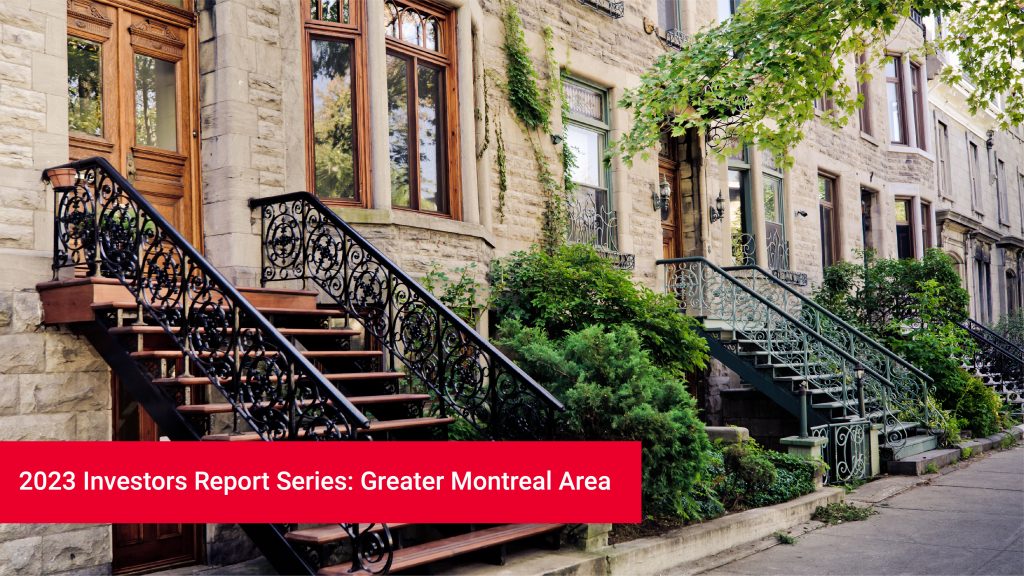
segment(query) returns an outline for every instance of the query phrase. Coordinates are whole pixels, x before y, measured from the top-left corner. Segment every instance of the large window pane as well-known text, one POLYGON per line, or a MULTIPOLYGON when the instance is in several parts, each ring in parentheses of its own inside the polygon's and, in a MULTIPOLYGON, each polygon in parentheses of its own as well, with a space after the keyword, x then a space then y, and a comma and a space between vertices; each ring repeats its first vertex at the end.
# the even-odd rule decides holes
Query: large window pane
POLYGON ((397 206, 410 207, 410 161, 409 104, 408 61, 404 58, 388 53, 387 60, 388 94, 389 146, 391 164, 391 183, 392 203, 397 206))
POLYGON ((603 187, 603 165, 602 156, 603 146, 601 133, 576 124, 569 124, 566 128, 567 143, 575 155, 576 165, 571 171, 571 177, 573 181, 593 187, 603 187))
POLYGON ((782 200, 783 182, 781 179, 764 173, 763 178, 763 195, 765 219, 767 222, 782 223, 781 204, 782 200))
POLYGON ((177 150, 176 89, 176 64, 171 62, 140 54, 135 54, 135 99, 136 145, 154 147, 170 150, 177 150))
POLYGON ((442 187, 444 154, 442 133, 443 129, 443 110, 441 105, 442 91, 442 72, 437 68, 421 65, 417 71, 417 96, 418 100, 417 117, 418 124, 420 209, 430 211, 445 211, 444 200, 441 193, 442 187))
POLYGON ((311 62, 315 180, 315 192, 323 198, 356 199, 355 160, 355 133, 351 43, 342 41, 314 39, 311 43, 311 62))
POLYGON ((68 94, 69 130, 94 136, 103 136, 101 47, 98 43, 68 36, 68 65, 69 81, 68 94))

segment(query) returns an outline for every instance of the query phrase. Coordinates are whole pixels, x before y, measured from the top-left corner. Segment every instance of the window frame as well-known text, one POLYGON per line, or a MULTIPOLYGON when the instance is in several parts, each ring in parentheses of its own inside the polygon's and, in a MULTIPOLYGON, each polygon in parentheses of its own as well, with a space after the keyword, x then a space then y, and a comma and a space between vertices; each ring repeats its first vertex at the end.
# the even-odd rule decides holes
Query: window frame
POLYGON ((913 132, 916 141, 916 148, 927 151, 926 142, 924 120, 924 86, 922 74, 922 66, 909 59, 910 82, 911 114, 908 114, 908 118, 912 118, 915 125, 913 132))
POLYGON ((682 11, 684 9, 680 0, 657 0, 656 6, 657 10, 657 16, 658 26, 662 31, 677 30, 681 31, 684 27, 682 22, 683 16, 682 11), (669 25, 666 24, 670 24, 662 21, 662 5, 669 5, 673 6, 673 10, 675 17, 675 21, 669 25))
POLYGON ((1005 172, 1005 161, 997 157, 995 162, 996 180, 997 209, 998 221, 1000 225, 1009 225, 1009 210, 1008 193, 1005 172))
POLYGON ((836 215, 838 188, 838 178, 828 173, 818 172, 819 191, 822 191, 821 185, 825 182, 825 189, 830 193, 828 199, 822 198, 819 192, 819 225, 821 242, 822 269, 825 269, 839 262, 837 241, 839 237, 836 215), (828 241, 826 246, 826 232, 825 217, 828 211, 828 241))
POLYGON ((983 207, 980 196, 980 167, 979 148, 977 144, 971 140, 968 134, 967 142, 968 165, 971 189, 971 200, 972 210, 979 214, 984 214, 983 207))
MULTIPOLYGON (((872 136, 874 135, 871 122, 872 118, 870 104, 870 81, 867 79, 857 83, 857 87, 858 95, 863 96, 863 102, 858 112, 861 132, 872 136)), ((865 66, 867 61, 867 55, 863 52, 857 55, 857 62, 858 66, 865 66)))
POLYGON ((907 197, 898 197, 894 199, 896 204, 906 204, 907 221, 902 223, 898 218, 898 212, 894 206, 894 215, 896 230, 896 240, 897 258, 900 259, 916 258, 916 244, 914 236, 915 224, 914 204, 913 198, 907 197), (901 226, 907 226, 907 237, 909 244, 909 249, 907 255, 901 254, 901 247, 899 237, 899 230, 901 226))
POLYGON ((922 233, 921 239, 922 249, 922 256, 926 250, 934 247, 932 239, 932 222, 933 216, 931 203, 923 200, 920 203, 920 226, 922 233))
MULTIPOLYGON (((399 206, 391 202, 390 207, 395 210, 408 211, 456 220, 462 220, 462 202, 459 127, 458 68, 456 40, 455 10, 445 8, 437 4, 420 0, 389 0, 397 5, 411 8, 436 19, 439 25, 440 50, 435 52, 385 34, 385 59, 394 53, 410 60, 407 84, 409 88, 408 102, 414 113, 410 115, 410 163, 410 206, 399 206), (419 209, 420 195, 419 146, 416 103, 418 99, 417 70, 420 61, 443 70, 444 86, 444 102, 443 127, 445 159, 441 164, 444 168, 444 197, 447 204, 446 212, 419 209)), ((389 175, 388 198, 392 197, 389 175)), ((442 191, 439 186, 439 198, 442 191)))
POLYGON ((940 197, 952 197, 951 184, 951 179, 949 148, 949 136, 948 125, 944 122, 940 120, 936 120, 936 163, 938 171, 938 189, 940 197))
POLYGON ((611 135, 611 123, 609 103, 609 90, 605 88, 570 75, 564 74, 561 81, 565 84, 573 84, 599 94, 601 98, 601 113, 603 120, 598 120, 569 111, 566 116, 567 124, 566 129, 571 124, 602 133, 601 150, 602 156, 599 160, 601 167, 601 174, 603 181, 603 186, 595 187, 581 182, 573 181, 579 186, 592 189, 602 190, 606 192, 609 209, 613 206, 611 168, 604 161, 604 154, 608 151, 611 135))
MULTIPOLYGON (((907 112, 905 108, 905 80, 903 70, 903 56, 896 54, 887 54, 887 58, 891 59, 897 76, 889 76, 886 71, 887 95, 887 103, 891 108, 891 103, 888 98, 888 84, 895 84, 896 88, 897 114, 900 126, 900 139, 893 139, 893 127, 892 123, 891 110, 887 110, 889 119, 889 138, 891 143, 901 145, 909 145, 909 138, 907 122, 907 112)), ((882 66, 884 72, 886 66, 882 66)))
POLYGON ((298 3, 303 25, 302 69, 303 73, 306 176, 308 189, 325 203, 364 208, 372 207, 370 184, 371 156, 369 142, 370 135, 368 98, 367 53, 364 31, 366 20, 364 0, 350 0, 350 24, 311 19, 309 2, 304 0, 298 3), (321 197, 316 189, 316 163, 312 66, 312 44, 314 40, 350 42, 352 47, 353 105, 353 125, 355 133, 353 151, 354 199, 321 197))

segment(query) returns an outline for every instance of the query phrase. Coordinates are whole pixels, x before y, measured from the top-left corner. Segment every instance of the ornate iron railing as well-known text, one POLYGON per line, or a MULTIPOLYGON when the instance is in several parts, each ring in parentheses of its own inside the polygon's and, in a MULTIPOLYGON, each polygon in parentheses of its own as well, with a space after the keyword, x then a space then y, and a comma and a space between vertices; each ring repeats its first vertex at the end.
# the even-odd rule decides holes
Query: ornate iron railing
POLYGON ((606 15, 617 19, 624 16, 624 1, 606 0, 579 0, 580 3, 606 15))
POLYGON ((734 339, 741 339, 765 352, 773 365, 787 367, 810 389, 833 400, 844 421, 868 420, 881 425, 888 444, 897 448, 906 441, 906 432, 891 406, 885 377, 870 366, 862 365, 855 357, 764 296, 756 292, 721 268, 701 257, 658 260, 659 265, 666 266, 667 290, 676 295, 683 310, 690 315, 703 318, 706 326, 713 322, 722 331, 735 333, 734 339), (864 377, 858 384, 857 369, 863 368, 864 377), (863 386, 863 404, 858 396, 858 386, 863 386))
POLYGON ((677 29, 668 29, 670 30, 665 30, 663 34, 659 36, 664 43, 677 50, 681 49, 685 45, 689 38, 685 32, 677 29))
POLYGON ((992 329, 973 319, 968 318, 964 323, 964 328, 977 332, 984 337, 1002 348, 1008 353, 1019 358, 1024 359, 1024 348, 1005 337, 992 329))
POLYGON ((733 232, 731 238, 731 245, 733 261, 736 265, 742 266, 749 265, 754 265, 756 262, 756 237, 751 234, 737 232, 733 232))
POLYGON ((873 432, 871 422, 863 421, 835 423, 811 428, 811 437, 827 438, 824 454, 825 462, 828 466, 825 472, 823 482, 827 484, 846 483, 867 478, 870 474, 871 466, 870 434, 873 432))
POLYGON ((882 385, 887 389, 890 406, 904 416, 914 414, 928 422, 927 401, 928 390, 933 383, 932 378, 907 361, 812 300, 778 279, 773 274, 758 266, 736 266, 723 268, 737 280, 796 318, 882 376, 882 385))
POLYGON ((568 224, 566 240, 569 244, 585 244, 594 246, 599 253, 613 260, 618 268, 633 269, 635 265, 635 255, 620 253, 618 249, 618 230, 617 213, 608 206, 607 191, 581 187, 578 192, 567 200, 567 212, 568 224))
POLYGON ((799 286, 806 286, 808 282, 808 274, 790 270, 790 248, 789 241, 784 238, 782 226, 772 226, 768 232, 766 249, 768 269, 778 278, 784 282, 799 286))
MULTIPOLYGON (((369 420, 329 381, 126 180, 103 158, 92 158, 62 166, 77 171, 73 185, 55 187, 53 278, 57 279, 62 268, 75 268, 87 275, 117 279, 133 296, 139 308, 139 323, 145 316, 162 327, 166 336, 183 353, 184 376, 197 374, 206 378, 232 404, 235 414, 264 440, 354 440, 358 428, 369 428, 369 420)), ((392 562, 391 539, 387 528, 363 530, 358 524, 340 524, 352 540, 353 571, 387 572, 392 562)))
POLYGON ((975 342, 977 350, 963 360, 963 364, 965 368, 979 378, 1001 396, 1007 404, 1015 406, 1014 413, 1024 416, 1024 359, 1016 354, 1014 349, 1008 347, 1014 345, 1008 341, 1004 344, 999 335, 973 320, 968 320, 962 326, 975 342))
POLYGON ((262 220, 262 283, 291 280, 310 281, 356 320, 389 352, 389 363, 399 362, 430 390, 442 415, 454 414, 493 439, 542 439, 553 434, 554 412, 564 410, 561 403, 422 286, 417 283, 311 193, 301 192, 250 201, 251 208, 259 209, 262 220))

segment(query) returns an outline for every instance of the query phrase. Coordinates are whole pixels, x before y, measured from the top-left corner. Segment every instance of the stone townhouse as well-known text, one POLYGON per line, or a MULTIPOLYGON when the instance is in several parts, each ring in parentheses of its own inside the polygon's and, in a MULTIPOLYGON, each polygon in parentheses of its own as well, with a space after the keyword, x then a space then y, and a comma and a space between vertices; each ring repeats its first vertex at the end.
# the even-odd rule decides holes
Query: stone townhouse
MULTIPOLYGON (((736 2, 657 0, 532 0, 515 3, 543 85, 551 82, 550 58, 561 75, 568 104, 567 125, 555 114, 548 134, 521 128, 501 91, 505 73, 503 6, 498 0, 0 0, 0 267, 0 440, 114 440, 178 438, 139 401, 79 327, 96 313, 145 344, 151 333, 121 323, 136 307, 118 307, 121 285, 73 277, 105 275, 112 265, 76 259, 104 257, 73 241, 66 220, 54 223, 68 195, 41 181, 43 170, 75 160, 104 157, 177 231, 229 281, 243 287, 257 286, 263 276, 267 229, 263 212, 249 201, 308 189, 411 276, 421 276, 435 263, 445 268, 475 264, 481 279, 493 259, 539 242, 546 199, 543 164, 560 180, 558 148, 562 139, 576 151, 578 195, 570 200, 570 241, 591 243, 656 289, 668 278, 658 259, 703 256, 722 266, 757 264, 805 294, 820 279, 823 267, 868 246, 885 256, 918 257, 927 247, 940 245, 960 261, 980 319, 986 321, 1019 305, 1023 175, 1020 133, 986 133, 986 123, 955 105, 956 91, 935 83, 932 63, 920 56, 924 23, 907 20, 884 46, 890 58, 860 90, 868 105, 843 130, 812 124, 789 169, 752 147, 725 161, 708 155, 698 135, 667 140, 650 160, 601 162, 605 149, 630 123, 616 103, 650 63, 702 27, 728 17, 736 2), (73 306, 50 308, 81 285, 90 291, 73 306), (54 285, 55 244, 65 266, 54 285)), ((258 553, 235 526, 1 525, 0 573, 136 572, 192 563, 226 564, 258 553)), ((740 423, 723 408, 721 389, 745 389, 738 377, 718 363, 706 386, 698 387, 709 421, 740 423)), ((188 391, 190 344, 146 380, 172 380, 188 391)), ((294 294, 247 292, 254 298, 303 298, 294 294)), ((189 405, 199 392, 177 395, 176 403, 189 405)), ((159 314, 139 304, 137 321, 159 314)), ((317 329, 336 329, 327 319, 317 329)))

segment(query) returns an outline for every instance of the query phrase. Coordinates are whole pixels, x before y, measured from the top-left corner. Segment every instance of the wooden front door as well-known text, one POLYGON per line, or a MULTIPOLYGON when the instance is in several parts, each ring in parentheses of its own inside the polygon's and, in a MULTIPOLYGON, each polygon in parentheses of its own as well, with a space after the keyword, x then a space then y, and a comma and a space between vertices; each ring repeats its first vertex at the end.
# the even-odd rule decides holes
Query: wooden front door
POLYGON ((661 208, 661 215, 663 238, 663 259, 678 258, 683 256, 682 221, 682 200, 680 192, 680 180, 679 141, 667 134, 663 134, 659 151, 659 193, 668 203, 661 208), (663 194, 667 188, 668 194, 663 194))
POLYGON ((68 0, 69 153, 72 160, 95 156, 105 157, 190 241, 201 247, 198 172, 197 75, 195 71, 196 19, 189 0, 68 0))
MULTIPOLYGON (((202 248, 198 163, 196 44, 196 19, 191 0, 68 0, 69 154, 72 160, 96 156, 104 157, 120 172, 193 244, 202 248)), ((113 525, 113 569, 115 573, 137 572, 198 562, 201 552, 202 526, 174 524, 113 525)), ((114 440, 126 441, 156 441, 161 436, 155 423, 113 379, 114 440)))

